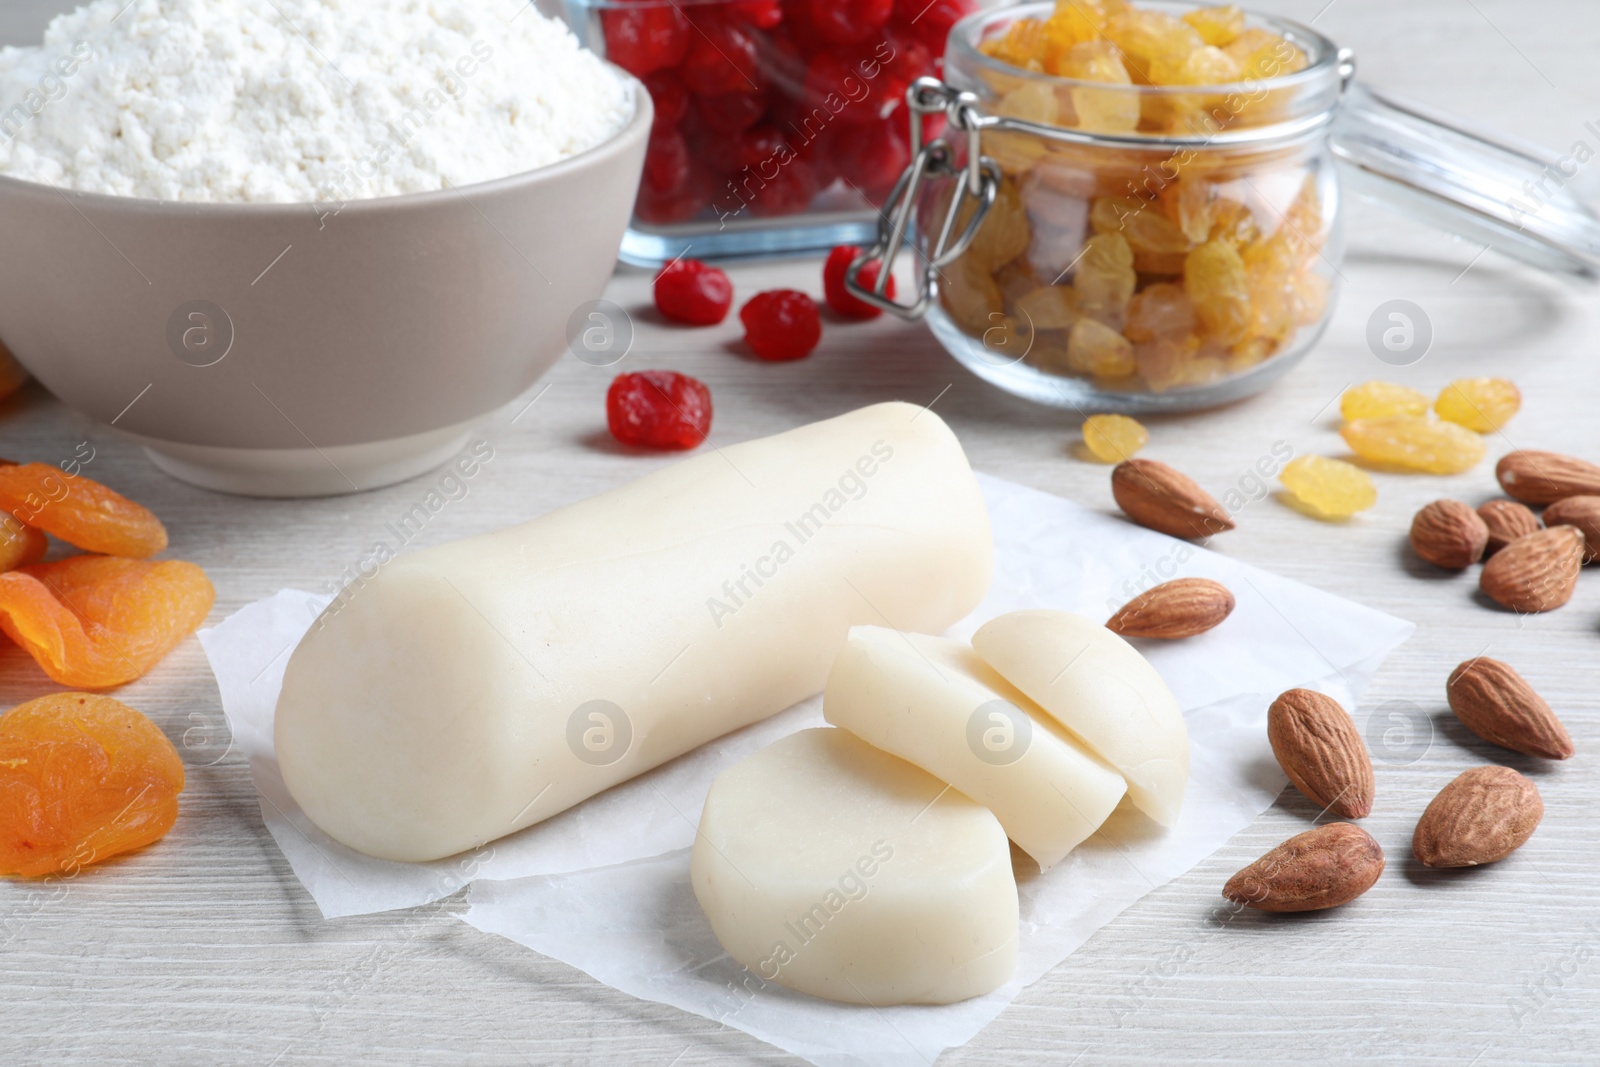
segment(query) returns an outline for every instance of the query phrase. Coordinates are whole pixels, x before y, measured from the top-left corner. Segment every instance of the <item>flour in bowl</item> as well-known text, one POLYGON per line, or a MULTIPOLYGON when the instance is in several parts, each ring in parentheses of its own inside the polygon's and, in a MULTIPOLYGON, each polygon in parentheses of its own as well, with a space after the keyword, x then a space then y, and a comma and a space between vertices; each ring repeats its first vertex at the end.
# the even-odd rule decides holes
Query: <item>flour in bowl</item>
POLYGON ((629 85, 579 44, 566 28, 518 0, 98 0, 51 22, 41 47, 0 49, 0 174, 87 192, 171 200, 218 202, 328 202, 432 191, 499 178, 548 165, 607 141, 631 118, 635 106, 629 85))

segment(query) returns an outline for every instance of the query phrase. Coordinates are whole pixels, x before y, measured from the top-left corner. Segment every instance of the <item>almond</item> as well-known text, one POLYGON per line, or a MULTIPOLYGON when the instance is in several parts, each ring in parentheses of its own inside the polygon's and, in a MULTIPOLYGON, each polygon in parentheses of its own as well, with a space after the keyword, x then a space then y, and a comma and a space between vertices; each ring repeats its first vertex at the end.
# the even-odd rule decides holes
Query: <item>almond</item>
POLYGON ((1490 534, 1484 556, 1491 555, 1518 538, 1541 528, 1540 520, 1528 507, 1513 500, 1497 499, 1486 502, 1478 508, 1478 513, 1485 523, 1490 534))
POLYGON ((1549 526, 1569 526, 1579 529, 1585 540, 1584 562, 1594 562, 1600 559, 1600 495, 1584 495, 1565 498, 1549 506, 1545 512, 1545 523, 1549 526))
POLYGON ((1542 818, 1544 807, 1535 783, 1512 769, 1499 766, 1484 766, 1467 770, 1446 786, 1427 807, 1414 832, 1413 853, 1420 862, 1431 867, 1465 867, 1494 862, 1512 853, 1529 839, 1542 818))
POLYGON ((1219 503, 1189 478, 1168 465, 1153 460, 1131 459, 1120 464, 1112 471, 1112 489, 1115 500, 1125 513, 1138 524, 1178 538, 1197 539, 1235 528, 1235 524, 1219 503))
POLYGON ((1203 578, 1182 578, 1157 585, 1125 604, 1105 625, 1111 631, 1125 637, 1172 639, 1190 637, 1210 630, 1225 620, 1235 607, 1235 600, 1231 592, 1219 582, 1203 578))
POLYGON ((1320 807, 1347 818, 1363 818, 1371 812, 1375 789, 1374 774, 1370 755, 1350 716, 1336 700, 1309 689, 1291 689, 1280 696, 1269 708, 1268 737, 1277 761, 1296 788, 1320 807))
POLYGON ((1600 495, 1600 467, 1592 463, 1558 453, 1544 451, 1520 450, 1506 454, 1496 466, 1496 476, 1507 494, 1528 504, 1549 504, 1567 497, 1582 495, 1600 495))
POLYGON ((1546 759, 1565 759, 1573 754, 1572 738, 1545 701, 1510 664, 1484 656, 1468 660, 1452 672, 1444 691, 1450 700, 1450 708, 1465 727, 1489 743, 1531 756, 1542 756, 1546 759))
POLYGON ((1583 534, 1573 526, 1558 526, 1525 535, 1512 542, 1488 560, 1480 576, 1480 588, 1491 599, 1516 612, 1542 612, 1561 607, 1570 600, 1576 587, 1585 549, 1583 534))
POLYGON ((1410 531, 1410 542, 1417 555, 1424 560, 1439 567, 1452 570, 1464 569, 1482 558, 1489 539, 1488 527, 1478 513, 1466 504, 1455 500, 1444 499, 1430 503, 1416 513, 1410 531))
POLYGON ((1365 893, 1377 880, 1386 865, 1381 845, 1368 833, 1352 823, 1333 823, 1301 833, 1285 841, 1230 878, 1222 893, 1230 901, 1268 912, 1299 912, 1325 909, 1342 905, 1365 893))

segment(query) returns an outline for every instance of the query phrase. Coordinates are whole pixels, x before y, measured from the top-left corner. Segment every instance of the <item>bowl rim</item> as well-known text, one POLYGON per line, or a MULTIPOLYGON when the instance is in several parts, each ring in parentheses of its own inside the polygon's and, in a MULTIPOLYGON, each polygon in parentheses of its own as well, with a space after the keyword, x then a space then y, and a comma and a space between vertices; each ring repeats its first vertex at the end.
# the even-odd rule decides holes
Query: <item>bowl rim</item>
POLYGON ((605 66, 623 81, 633 102, 633 114, 606 139, 585 150, 542 167, 447 189, 339 201, 241 202, 172 200, 84 191, 17 178, 0 172, 0 193, 57 194, 72 204, 132 214, 268 218, 319 212, 324 208, 333 208, 332 214, 368 214, 399 210, 428 208, 476 194, 494 195, 546 179, 552 180, 601 162, 648 136, 655 116, 652 97, 640 79, 615 64, 602 60, 605 66))

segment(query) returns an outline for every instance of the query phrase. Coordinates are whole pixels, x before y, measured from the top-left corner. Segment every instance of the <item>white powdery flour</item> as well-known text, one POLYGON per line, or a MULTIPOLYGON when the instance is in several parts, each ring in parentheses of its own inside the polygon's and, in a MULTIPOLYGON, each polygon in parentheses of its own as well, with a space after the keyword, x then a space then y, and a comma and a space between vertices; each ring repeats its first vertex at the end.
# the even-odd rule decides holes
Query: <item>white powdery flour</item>
POLYGON ((0 174, 82 191, 170 200, 222 202, 328 202, 434 191, 533 170, 596 146, 613 136, 631 117, 635 105, 627 84, 578 43, 564 25, 544 17, 520 0, 97 0, 50 23, 41 47, 0 49, 0 174))

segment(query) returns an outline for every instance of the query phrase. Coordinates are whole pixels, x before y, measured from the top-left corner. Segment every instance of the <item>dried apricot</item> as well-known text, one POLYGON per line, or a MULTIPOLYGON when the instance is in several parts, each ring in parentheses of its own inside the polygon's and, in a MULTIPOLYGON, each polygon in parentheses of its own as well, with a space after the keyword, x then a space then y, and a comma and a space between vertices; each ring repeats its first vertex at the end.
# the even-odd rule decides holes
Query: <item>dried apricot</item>
POLYGON ((36 563, 43 559, 48 549, 48 538, 39 530, 22 524, 9 515, 0 513, 0 573, 36 563))
POLYGON ((1089 417, 1082 426, 1083 441, 1088 452, 1101 462, 1115 464, 1131 458, 1148 443, 1149 435, 1145 427, 1130 417, 1112 414, 1102 414, 1089 417))
POLYGON ((1317 455, 1308 454, 1297 457, 1286 464, 1279 477, 1294 499, 1318 517, 1333 519, 1343 519, 1373 507, 1377 500, 1377 491, 1369 474, 1349 463, 1317 455))
POLYGON ((68 474, 49 464, 32 463, 23 465, 0 466, 0 511, 8 512, 24 524, 40 529, 87 551, 142 559, 162 551, 168 544, 166 528, 153 513, 86 476, 68 474))
POLYGON ((1521 408, 1521 392, 1515 384, 1504 378, 1474 378, 1458 380, 1449 384, 1441 392, 1435 404, 1435 410, 1441 418, 1481 434, 1491 433, 1500 430, 1521 408))
POLYGON ((1486 448, 1481 437, 1454 423, 1406 415, 1355 420, 1341 430, 1342 437, 1356 454, 1366 460, 1402 469, 1439 474, 1456 474, 1470 469, 1482 459, 1486 448))
POLYGON ((0 628, 35 659, 43 670, 58 684, 88 688, 110 688, 138 678, 202 624, 214 601, 214 589, 200 567, 180 561, 151 562, 102 556, 80 556, 0 574, 0 628))
POLYGON ((1419 391, 1397 384, 1374 380, 1350 388, 1341 396, 1340 407, 1341 415, 1346 421, 1393 416, 1425 417, 1430 405, 1427 396, 1419 391))
POLYGON ((0 874, 27 877, 75 873, 81 868, 142 847, 162 838, 174 824, 185 779, 182 761, 168 738, 145 716, 110 697, 81 693, 60 693, 30 701, 0 716, 0 874))

